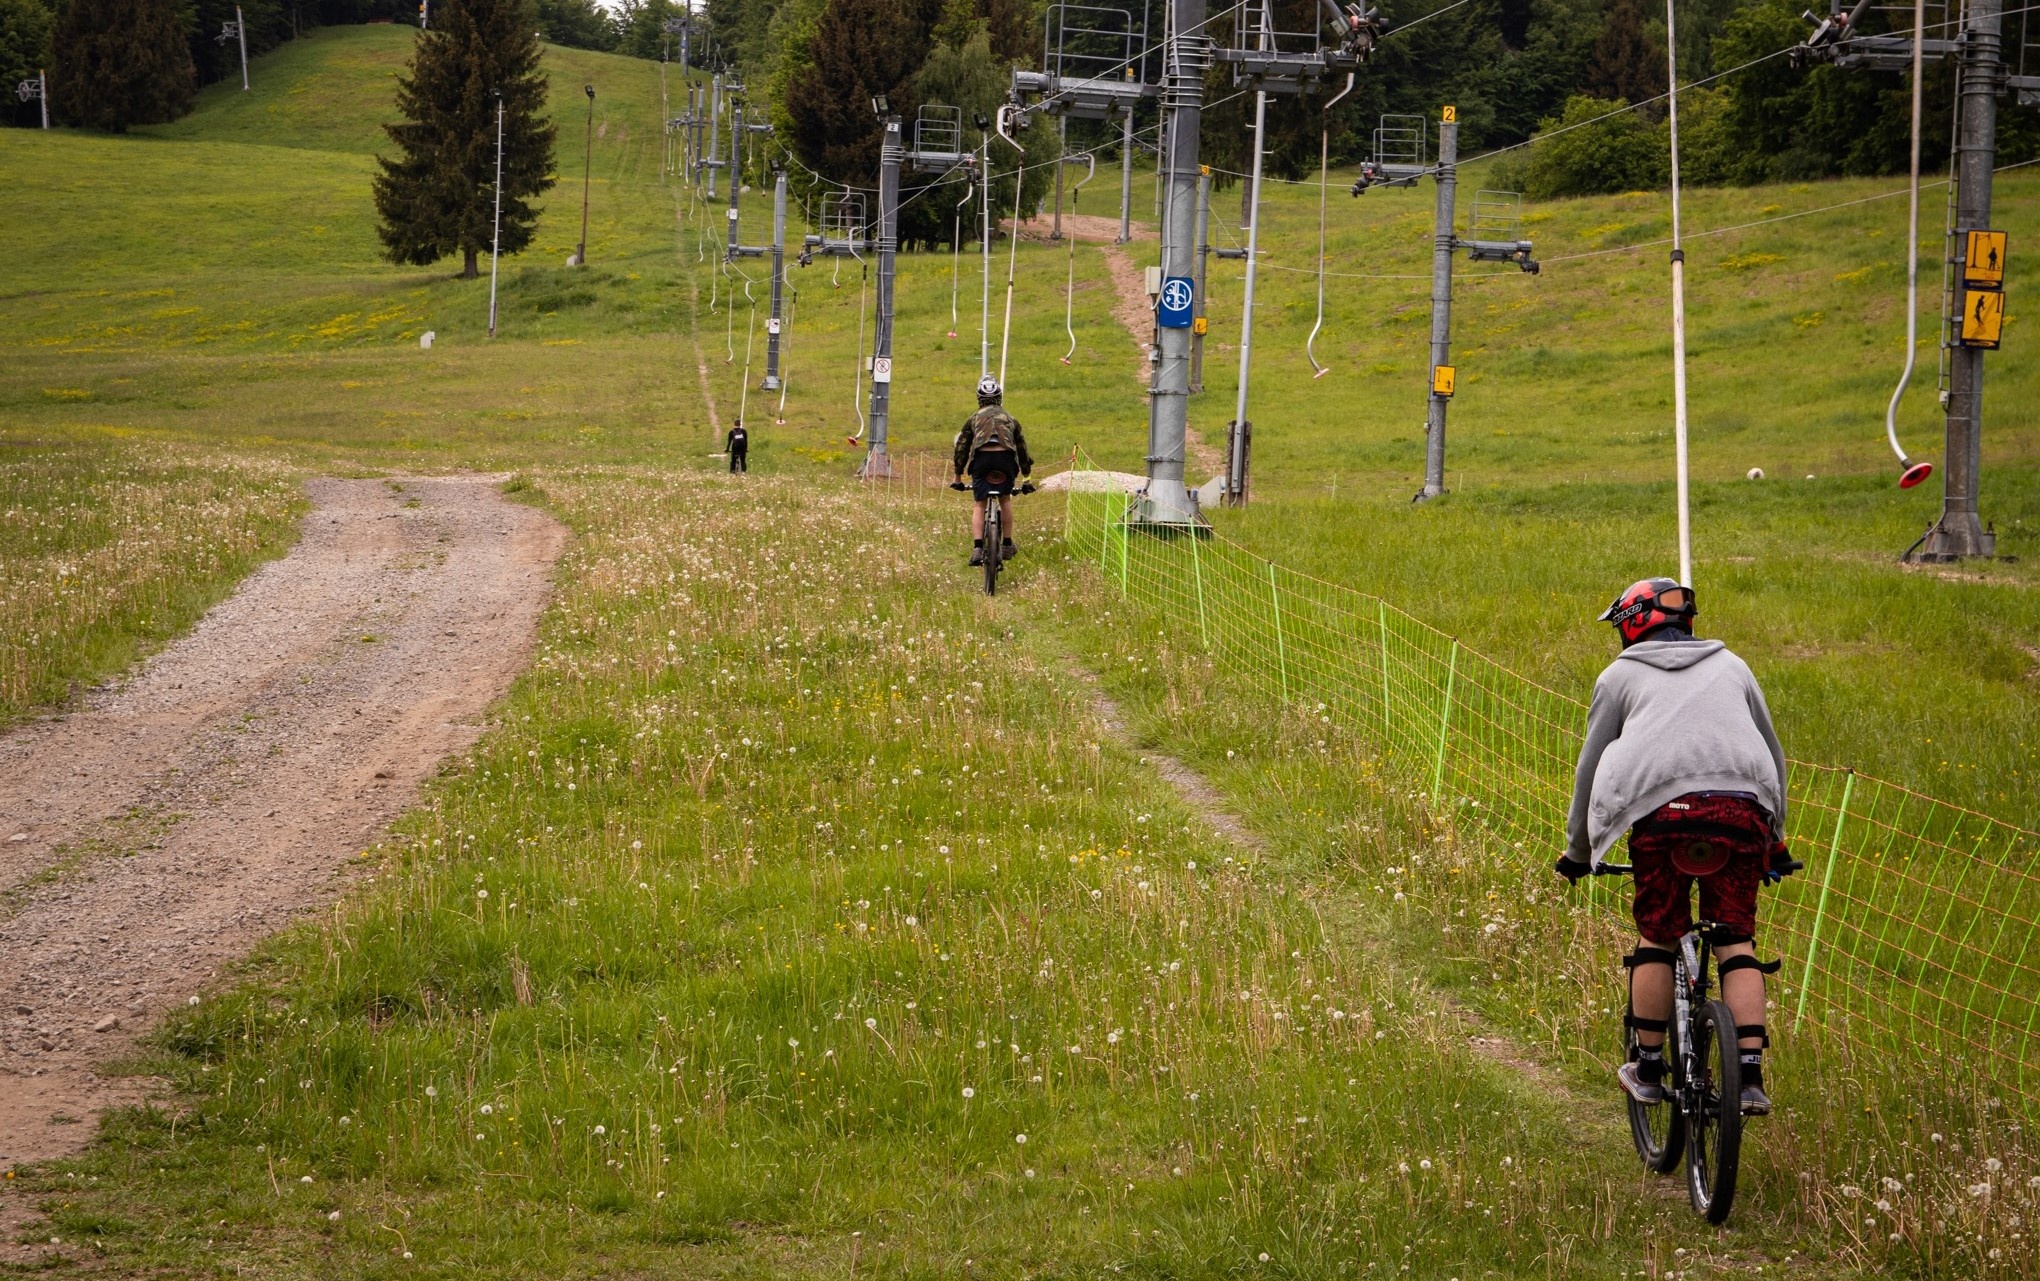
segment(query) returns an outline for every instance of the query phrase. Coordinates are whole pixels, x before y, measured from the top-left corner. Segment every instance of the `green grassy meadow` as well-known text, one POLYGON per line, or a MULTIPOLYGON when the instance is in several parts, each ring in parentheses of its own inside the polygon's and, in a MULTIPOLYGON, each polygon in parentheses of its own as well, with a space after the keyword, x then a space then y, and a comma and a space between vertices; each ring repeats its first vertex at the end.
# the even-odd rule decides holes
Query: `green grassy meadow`
MULTIPOLYGON (((1551 889, 1468 866, 1355 741, 1258 702, 1060 553, 1052 499, 1022 507, 1022 558, 995 602, 972 592, 953 495, 850 485, 864 282, 856 262, 793 267, 786 409, 753 387, 763 368, 763 263, 718 268, 723 211, 662 174, 658 64, 551 48, 562 170, 533 252, 503 263, 502 337, 486 339, 487 284, 380 261, 366 182, 408 28, 325 30, 254 64, 255 93, 213 85, 187 121, 125 138, 0 130, 0 169, 23 210, 0 330, 0 547, 8 560, 0 639, 36 635, 0 717, 48 707, 173 635, 287 539, 303 475, 501 468, 576 532, 532 669, 330 915, 284 934, 163 1033, 146 1065, 184 1088, 180 1109, 117 1114, 85 1158, 16 1173, 61 1242, 47 1275, 274 1276, 1759 1276, 2033 1277, 2040 1163, 1987 1100, 1908 1096, 1903 1067, 1780 1049, 1782 1113, 1752 1135, 1743 1206, 1719 1233, 1635 1165, 1607 1073, 1619 1013, 1607 922, 1551 889), (1158 748, 1199 767, 1265 846, 1255 854, 1216 838, 1143 758, 1158 748), (587 271, 562 266, 579 233, 583 82, 598 86, 587 271), (715 428, 744 407, 755 476, 714 477, 715 428), (1102 723, 1090 673, 1126 708, 1130 742, 1102 723), (52 613, 66 593, 112 605, 52 613)), ((1334 175, 1331 256, 1338 280, 1310 378, 1316 187, 1270 186, 1255 392, 1256 506, 1216 515, 1220 532, 1300 570, 1383 594, 1537 679, 1579 693, 1612 649, 1592 617, 1616 588, 1670 560, 1669 378, 1662 251, 1567 257, 1663 234, 1662 197, 1613 197, 1530 210, 1545 275, 1469 279, 1461 297, 1449 497, 1415 510, 1428 305, 1429 188, 1348 200, 1334 175)), ((1938 490, 1896 491, 1880 439, 1902 288, 1901 200, 1691 242, 1697 572, 1705 624, 1752 659, 1795 757, 1848 763, 2029 825, 2040 822, 2035 362, 2020 324, 1991 363, 1984 507, 2016 562, 1907 572, 1892 560, 1932 514, 1938 490)), ((1037 455, 1139 470, 1147 410, 1101 246, 1020 244, 1008 383, 1037 455), (1076 357, 1064 367, 1064 283, 1073 260, 1076 357)), ((892 438, 920 477, 937 472, 979 369, 975 259, 902 257, 892 438)), ((1191 421, 1214 446, 1231 414, 1239 267, 1215 262, 1207 386, 1191 421)), ((1888 191, 1866 181, 1690 195, 1694 231, 1888 191)), ((2040 281, 2024 258, 2040 177, 2000 176, 2017 297, 2040 281)), ((1935 459, 1931 366, 1905 420, 1913 451, 1935 459)), ((744 242, 768 236, 769 192, 743 196, 744 242)), ((993 269, 994 364, 1007 260, 993 269)))

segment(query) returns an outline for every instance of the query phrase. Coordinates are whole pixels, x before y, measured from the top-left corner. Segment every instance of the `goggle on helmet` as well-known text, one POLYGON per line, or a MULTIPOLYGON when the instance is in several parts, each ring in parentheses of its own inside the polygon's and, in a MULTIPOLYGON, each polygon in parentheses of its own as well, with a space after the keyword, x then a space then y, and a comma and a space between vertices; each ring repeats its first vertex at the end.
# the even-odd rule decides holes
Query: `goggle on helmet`
POLYGON ((1611 623, 1619 630, 1625 645, 1637 643, 1652 631, 1669 624, 1686 624, 1697 614, 1693 590, 1666 577, 1636 581, 1596 620, 1611 623))

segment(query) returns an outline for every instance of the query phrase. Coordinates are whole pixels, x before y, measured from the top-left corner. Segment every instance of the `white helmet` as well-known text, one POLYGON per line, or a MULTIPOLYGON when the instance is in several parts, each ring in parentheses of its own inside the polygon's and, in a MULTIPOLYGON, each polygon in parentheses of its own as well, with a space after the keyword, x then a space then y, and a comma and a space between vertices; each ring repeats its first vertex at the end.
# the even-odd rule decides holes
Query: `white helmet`
POLYGON ((976 388, 977 397, 981 405, 987 405, 999 403, 1002 397, 1002 389, 998 380, 990 374, 982 376, 976 388))

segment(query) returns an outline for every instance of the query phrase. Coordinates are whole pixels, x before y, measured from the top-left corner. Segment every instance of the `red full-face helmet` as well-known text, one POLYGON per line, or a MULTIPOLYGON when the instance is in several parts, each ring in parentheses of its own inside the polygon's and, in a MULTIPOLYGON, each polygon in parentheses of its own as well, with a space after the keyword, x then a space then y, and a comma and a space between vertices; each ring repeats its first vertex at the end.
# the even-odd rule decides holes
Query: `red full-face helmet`
POLYGON ((1689 626, 1696 613, 1694 595, 1691 589, 1669 578, 1654 578, 1636 582, 1626 589, 1597 620, 1613 623, 1620 633, 1625 646, 1637 643, 1658 629, 1670 625, 1689 626))

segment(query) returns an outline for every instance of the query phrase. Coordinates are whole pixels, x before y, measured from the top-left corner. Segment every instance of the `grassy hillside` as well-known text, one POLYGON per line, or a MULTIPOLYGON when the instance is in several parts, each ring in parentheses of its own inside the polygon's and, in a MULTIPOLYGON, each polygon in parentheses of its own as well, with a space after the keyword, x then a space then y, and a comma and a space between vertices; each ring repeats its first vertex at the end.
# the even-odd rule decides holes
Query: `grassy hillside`
MULTIPOLYGON (((177 1021, 149 1066, 189 1088, 183 1111, 123 1114, 84 1162, 28 1175, 77 1271, 299 1275, 1003 1275, 1296 1276, 2033 1275, 2034 1156, 2022 1133, 1872 1061, 1819 1061, 1781 1035, 1781 1114, 1757 1134, 1738 1220, 1718 1235, 1634 1167, 1606 1073, 1619 1004, 1607 930, 1540 883, 1469 895, 1444 836, 1413 821, 1342 732, 1233 697, 1185 647, 1156 647, 1079 566, 1056 564, 1047 499, 1022 509, 1024 555, 996 602, 970 591, 952 495, 867 492, 846 483, 867 293, 856 262, 796 269, 786 414, 751 389, 755 478, 698 475, 762 365, 762 263, 718 269, 723 212, 660 180, 658 65, 552 49, 563 170, 532 252, 506 264, 503 336, 485 339, 486 285, 378 260, 366 179, 405 29, 330 31, 256 64, 256 95, 216 86, 179 126, 126 139, 0 131, 22 245, 0 316, 0 418, 10 572, 67 595, 149 603, 99 617, 91 662, 26 671, 30 699, 174 632, 284 536, 292 477, 310 470, 508 467, 578 531, 537 661, 495 728, 370 863, 376 879, 177 1021), (1141 757, 1153 745, 1197 759, 1267 844, 1254 854, 1219 842, 1141 757), (582 82, 598 85, 589 271, 559 265, 578 235, 582 82), (147 524, 165 551, 113 571, 78 554, 147 524), (1138 737, 1124 742, 1101 719, 1083 669, 1107 670, 1138 737), (174 553, 209 529, 227 546, 195 582, 174 553)), ((1273 269, 1264 280, 1256 506, 1221 527, 1294 565, 1388 593, 1535 674, 1576 690, 1611 649, 1590 617, 1618 584, 1667 560, 1662 253, 1556 260, 1654 233, 1656 198, 1614 197, 1531 211, 1548 274, 1466 284, 1450 499, 1412 511, 1425 314, 1426 190, 1335 205, 1337 266, 1370 276, 1335 289, 1319 381, 1300 362, 1310 277, 1273 269)), ((2034 590, 2027 562, 1908 574, 1889 563, 1928 503, 1890 489, 1875 437, 1892 260, 1889 201, 1694 244, 1695 404, 1703 607, 1764 676, 1795 754, 1849 761, 2014 815, 2032 799, 2034 590)), ((1020 247, 1009 380, 1037 451, 1139 467, 1146 407, 1100 246, 1020 247), (1076 356, 1064 367, 1063 284, 1074 262, 1076 356)), ((895 439, 911 452, 945 446, 978 371, 974 275, 938 253, 901 263, 895 439)), ((2030 338, 2018 327, 1994 364, 1988 503, 2017 551, 2035 528, 2030 338)), ((1694 195, 1695 229, 1874 194, 1881 183, 1694 195)), ((1213 444, 1229 411, 1236 268, 1218 266, 1201 429, 1213 444)), ((1271 268, 1308 264, 1315 191, 1271 191, 1271 268)), ((2016 173, 2000 189, 2017 245, 2037 189, 2016 173)), ((80 649, 83 622, 39 615, 37 644, 80 649)), ((10 590, 0 607, 10 626, 51 597, 10 590)), ((749 194, 740 230, 760 243, 770 208, 749 194)))

